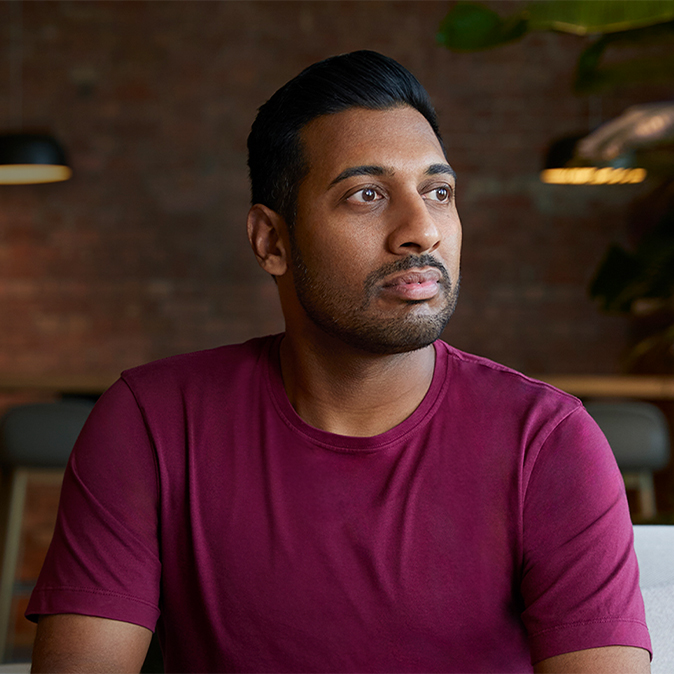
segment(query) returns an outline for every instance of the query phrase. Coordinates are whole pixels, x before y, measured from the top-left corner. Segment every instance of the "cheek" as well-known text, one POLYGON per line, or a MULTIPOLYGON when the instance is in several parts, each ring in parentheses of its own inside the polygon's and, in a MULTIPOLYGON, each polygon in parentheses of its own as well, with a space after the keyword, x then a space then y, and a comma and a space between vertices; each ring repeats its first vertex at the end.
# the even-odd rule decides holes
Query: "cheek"
POLYGON ((330 283, 345 286, 355 286, 360 288, 366 277, 376 266, 371 257, 362 254, 362 251, 354 251, 334 244, 330 249, 323 249, 323 257, 317 255, 313 260, 312 267, 316 273, 328 279, 330 283))
POLYGON ((452 224, 444 238, 444 246, 448 253, 452 257, 458 259, 460 256, 462 244, 462 229, 461 224, 457 217, 455 221, 452 224))
POLYGON ((461 228, 459 228, 454 240, 454 247, 455 255, 458 261, 460 257, 462 248, 462 232, 461 228))
POLYGON ((343 228, 330 230, 326 227, 319 236, 306 237, 304 242, 300 244, 307 265, 320 274, 325 274, 333 277, 354 278, 363 278, 377 266, 377 262, 381 263, 379 249, 374 237, 363 231, 347 233, 343 228))
POLYGON ((436 254, 445 265, 453 282, 455 281, 459 274, 462 242, 462 231, 460 225, 458 222, 450 228, 448 228, 443 237, 441 245, 436 254))

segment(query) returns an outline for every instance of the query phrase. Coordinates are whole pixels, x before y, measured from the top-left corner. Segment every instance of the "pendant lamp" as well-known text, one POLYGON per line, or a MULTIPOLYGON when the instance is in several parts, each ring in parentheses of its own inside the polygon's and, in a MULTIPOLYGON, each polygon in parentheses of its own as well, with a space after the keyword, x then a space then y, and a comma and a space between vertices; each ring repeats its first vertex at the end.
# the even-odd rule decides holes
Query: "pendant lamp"
POLYGON ((646 169, 633 166, 633 153, 625 152, 611 161, 599 162, 581 156, 578 151, 579 144, 589 134, 579 134, 564 137, 552 143, 547 153, 544 168, 541 172, 540 177, 543 182, 555 184, 592 185, 623 184, 633 184, 642 182, 646 179, 647 173, 646 169))
POLYGON ((595 131, 569 135, 555 141, 550 145, 540 177, 543 182, 557 184, 592 185, 621 184, 633 184, 642 182, 646 179, 647 171, 636 162, 635 144, 628 142, 623 144, 615 151, 609 153, 597 151, 599 143, 607 137, 607 130, 613 130, 617 120, 602 124, 602 100, 597 96, 588 98, 588 120, 587 127, 595 131))
MULTIPOLYGON (((34 133, 19 131, 10 133, 0 133, 0 184, 31 184, 57 182, 69 179, 72 174, 62 147, 52 136, 44 133, 34 133)), ((12 42, 10 63, 11 71, 9 96, 11 109, 16 122, 15 127, 21 129, 22 83, 22 0, 12 0, 11 5, 12 42)))
POLYGON ((45 134, 29 133, 0 134, 0 184, 28 184, 58 182, 71 178, 72 172, 67 162, 63 148, 52 136, 45 134))
POLYGON ((621 184, 642 182, 647 176, 646 164, 655 173, 671 175, 674 167, 674 102, 667 101, 632 106, 619 116, 600 125, 591 133, 568 136, 555 142, 550 146, 541 178, 544 182, 580 184, 621 184))

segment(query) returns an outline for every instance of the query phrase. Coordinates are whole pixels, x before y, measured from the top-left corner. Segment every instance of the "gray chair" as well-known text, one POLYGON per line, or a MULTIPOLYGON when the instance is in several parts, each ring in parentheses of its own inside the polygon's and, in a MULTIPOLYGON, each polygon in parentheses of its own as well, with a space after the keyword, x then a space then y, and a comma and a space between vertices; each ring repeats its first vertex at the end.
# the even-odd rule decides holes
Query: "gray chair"
POLYGON ((0 572, 0 662, 4 662, 8 654, 8 636, 21 538, 21 531, 28 478, 32 471, 63 471, 76 439, 94 404, 82 398, 53 402, 21 405, 8 410, 0 422, 0 538, 2 566, 0 572))
POLYGON ((640 571, 640 584, 645 606, 647 624, 650 632, 653 650, 653 659, 651 667, 652 674, 671 674, 674 670, 674 525, 634 525, 634 544, 640 571))
POLYGON ((646 402, 621 400, 617 401, 587 401, 585 407, 604 433, 612 449, 628 489, 634 489, 638 492, 641 514, 644 518, 652 519, 657 513, 653 477, 653 471, 663 468, 668 464, 671 452, 668 422, 665 416, 657 406, 646 402))

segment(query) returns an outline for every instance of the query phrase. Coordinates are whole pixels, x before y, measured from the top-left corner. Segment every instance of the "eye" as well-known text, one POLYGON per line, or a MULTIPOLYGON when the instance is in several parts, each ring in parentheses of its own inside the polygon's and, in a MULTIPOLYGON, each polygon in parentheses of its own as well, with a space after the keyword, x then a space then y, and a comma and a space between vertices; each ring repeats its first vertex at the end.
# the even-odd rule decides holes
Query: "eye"
POLYGON ((431 199, 440 202, 446 202, 450 200, 451 194, 451 189, 447 186, 442 186, 431 189, 427 194, 431 199))
POLYGON ((371 187, 365 187, 355 192, 348 197, 348 201, 354 201, 358 203, 371 203, 377 201, 382 198, 382 195, 375 189, 371 187))

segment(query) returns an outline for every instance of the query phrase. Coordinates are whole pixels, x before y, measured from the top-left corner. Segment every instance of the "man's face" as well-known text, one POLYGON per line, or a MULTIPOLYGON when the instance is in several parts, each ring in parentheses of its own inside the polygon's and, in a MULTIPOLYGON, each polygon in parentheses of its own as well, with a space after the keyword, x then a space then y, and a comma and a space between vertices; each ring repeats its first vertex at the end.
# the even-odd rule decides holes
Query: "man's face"
POLYGON ((380 111, 357 108, 315 119, 302 132, 303 149, 310 169, 298 192, 296 221, 290 236, 291 257, 290 266, 295 294, 305 315, 316 327, 350 345, 372 353, 401 353, 427 346, 440 336, 455 307, 458 292, 461 227, 455 203, 455 177, 426 118, 409 106, 380 111))

